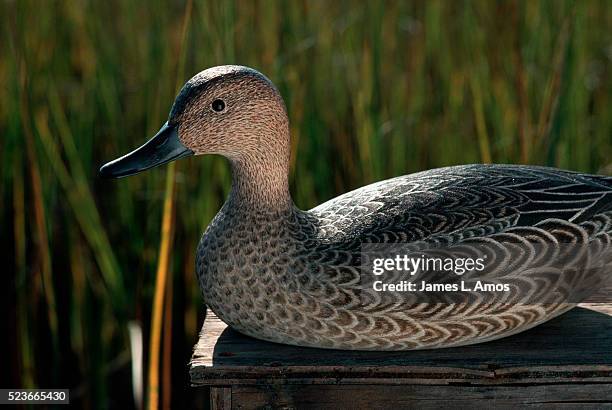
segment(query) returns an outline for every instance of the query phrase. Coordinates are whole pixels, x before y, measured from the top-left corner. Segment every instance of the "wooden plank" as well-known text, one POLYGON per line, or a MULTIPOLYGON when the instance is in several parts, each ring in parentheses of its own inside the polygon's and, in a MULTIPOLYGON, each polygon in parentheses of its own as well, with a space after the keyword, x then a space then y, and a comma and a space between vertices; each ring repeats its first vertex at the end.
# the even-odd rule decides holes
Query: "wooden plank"
POLYGON ((527 407, 550 408, 610 408, 612 404, 612 385, 584 384, 582 385, 568 385, 528 386, 520 388, 503 387, 427 386, 372 386, 366 389, 359 386, 296 386, 292 385, 272 386, 243 386, 233 387, 234 403, 240 403, 240 409, 275 408, 324 409, 350 408, 355 409, 388 409, 411 408, 427 409, 450 408, 506 408, 527 407))
POLYGON ((265 380, 271 383, 277 380, 301 383, 335 384, 352 382, 375 383, 387 380, 394 384, 434 384, 438 383, 501 384, 566 382, 612 382, 612 304, 589 304, 573 310, 560 317, 526 332, 508 338, 477 345, 445 349, 399 352, 357 352, 295 347, 256 340, 233 331, 211 313, 207 311, 207 317, 191 362, 190 374, 193 385, 241 384, 265 380))
POLYGON ((232 406, 232 391, 231 387, 211 387, 210 392, 210 410, 231 410, 232 406))

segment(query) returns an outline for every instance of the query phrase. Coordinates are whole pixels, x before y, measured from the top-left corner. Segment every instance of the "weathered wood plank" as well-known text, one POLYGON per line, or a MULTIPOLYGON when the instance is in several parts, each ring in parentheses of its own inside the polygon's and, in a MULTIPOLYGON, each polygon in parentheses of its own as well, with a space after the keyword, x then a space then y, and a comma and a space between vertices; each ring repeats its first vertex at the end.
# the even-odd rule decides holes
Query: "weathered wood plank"
POLYGON ((355 409, 385 409, 414 408, 425 409, 454 408, 508 408, 527 407, 550 408, 609 408, 612 404, 612 385, 584 384, 580 385, 557 385, 516 387, 426 386, 371 386, 366 389, 359 386, 296 386, 292 385, 272 386, 237 386, 233 388, 234 403, 241 403, 235 408, 246 409, 271 408, 328 409, 348 408, 355 409))
POLYGON ((344 383, 425 384, 453 383, 488 384, 595 382, 612 382, 612 304, 587 304, 532 330, 505 339, 477 345, 446 349, 400 352, 356 352, 295 347, 260 341, 240 334, 230 329, 209 311, 192 359, 190 373, 194 385, 245 384, 265 379, 271 383, 280 380, 284 382, 332 384, 344 383))
POLYGON ((211 387, 210 394, 210 410, 231 410, 232 406, 232 387, 211 387))

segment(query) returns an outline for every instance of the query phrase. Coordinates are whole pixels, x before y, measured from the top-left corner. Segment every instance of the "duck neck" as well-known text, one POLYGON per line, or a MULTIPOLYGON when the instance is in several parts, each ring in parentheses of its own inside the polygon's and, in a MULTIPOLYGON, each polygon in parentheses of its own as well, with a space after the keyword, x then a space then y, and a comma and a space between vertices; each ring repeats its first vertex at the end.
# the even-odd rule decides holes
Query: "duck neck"
POLYGON ((289 161, 284 156, 264 158, 255 156, 231 160, 232 178, 232 186, 227 205, 236 210, 243 210, 247 212, 283 212, 293 209, 293 202, 289 190, 288 179, 289 161))
POLYGON ((235 151, 226 157, 230 159, 232 171, 232 187, 228 203, 232 208, 252 213, 261 213, 282 212, 294 209, 293 202, 289 191, 288 178, 291 148, 289 123, 283 101, 279 94, 275 91, 272 99, 260 107, 260 119, 251 121, 249 128, 241 131, 247 133, 240 138, 245 142, 239 153, 235 151))

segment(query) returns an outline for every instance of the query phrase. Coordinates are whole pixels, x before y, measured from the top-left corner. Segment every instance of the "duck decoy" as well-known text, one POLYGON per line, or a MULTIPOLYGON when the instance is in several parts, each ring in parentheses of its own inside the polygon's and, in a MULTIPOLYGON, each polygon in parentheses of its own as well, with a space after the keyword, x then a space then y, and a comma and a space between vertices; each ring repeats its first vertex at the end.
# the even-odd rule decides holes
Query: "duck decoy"
MULTIPOLYGON (((264 340, 302 346, 357 350, 402 350, 456 346, 484 342, 524 331, 568 311, 597 288, 612 269, 612 177, 579 173, 546 167, 515 165, 466 165, 435 169, 378 182, 344 194, 305 212, 295 206, 289 191, 290 133, 288 115, 281 95, 270 80, 256 70, 241 66, 220 66, 201 71, 183 86, 172 107, 167 121, 152 139, 132 152, 101 167, 100 174, 105 177, 124 177, 188 155, 219 154, 230 160, 233 184, 228 198, 203 235, 197 249, 196 270, 204 301, 219 318, 241 333, 264 340), (375 290, 371 280, 374 276, 361 265, 368 259, 367 245, 392 246, 399 244, 424 257, 443 249, 490 254, 488 275, 510 287, 508 292, 439 292, 427 299, 418 299, 415 292, 375 290)), ((461 277, 472 285, 480 278, 472 269, 461 277)))

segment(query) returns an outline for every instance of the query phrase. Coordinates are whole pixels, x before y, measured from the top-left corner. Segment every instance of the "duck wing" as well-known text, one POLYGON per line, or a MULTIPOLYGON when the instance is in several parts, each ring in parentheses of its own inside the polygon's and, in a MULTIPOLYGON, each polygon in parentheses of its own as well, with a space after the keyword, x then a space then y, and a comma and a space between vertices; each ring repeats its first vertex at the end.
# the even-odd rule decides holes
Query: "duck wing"
POLYGON ((564 220, 574 224, 579 224, 612 210, 612 177, 584 174, 544 167, 508 165, 469 165, 436 169, 378 182, 344 194, 320 205, 309 212, 316 220, 321 239, 329 243, 359 245, 364 242, 388 243, 412 241, 463 230, 472 235, 471 228, 481 230, 483 235, 500 232, 512 226, 531 226, 551 218, 564 220))
MULTIPOLYGON (((531 327, 565 311, 593 291, 612 265, 612 178, 531 166, 473 165, 438 169, 382 181, 345 194, 321 205, 303 215, 317 233, 318 244, 309 257, 311 274, 300 278, 304 294, 308 294, 323 320, 327 317, 335 319, 323 325, 344 335, 362 348, 393 349, 396 342, 406 348, 463 344, 478 335, 479 341, 496 338, 531 327), (419 255, 440 255, 440 249, 475 254, 488 252, 492 255, 487 272, 468 272, 461 278, 469 282, 489 277, 511 284, 511 292, 490 294, 488 301, 482 293, 448 292, 428 296, 427 303, 408 292, 377 292, 367 285, 372 273, 363 274, 362 258, 367 245, 383 245, 393 249, 408 250, 419 255), (397 244, 405 244, 408 248, 392 248, 397 244)), ((430 283, 448 283, 448 273, 434 272, 429 278, 430 283)), ((386 284, 406 279, 404 272, 385 277, 386 284)))

